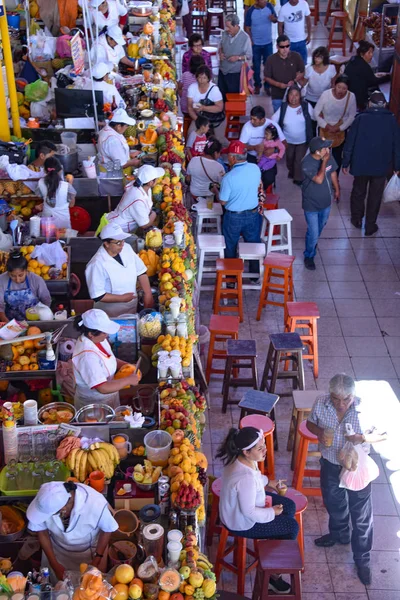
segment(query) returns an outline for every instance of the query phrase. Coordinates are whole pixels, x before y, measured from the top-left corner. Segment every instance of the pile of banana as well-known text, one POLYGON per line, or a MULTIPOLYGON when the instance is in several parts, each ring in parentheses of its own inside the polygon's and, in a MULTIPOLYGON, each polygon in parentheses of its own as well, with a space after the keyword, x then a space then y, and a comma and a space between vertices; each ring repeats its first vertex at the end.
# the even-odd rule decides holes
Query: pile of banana
POLYGON ((213 565, 205 554, 201 552, 199 552, 198 557, 196 560, 196 567, 201 568, 206 571, 208 570, 211 571, 215 568, 214 567, 213 565))
POLYGON ((116 448, 112 444, 104 442, 97 442, 92 444, 88 450, 84 450, 80 448, 74 448, 69 454, 66 459, 66 465, 77 479, 81 482, 85 482, 89 474, 93 471, 99 470, 103 472, 107 480, 113 476, 116 465, 120 463, 120 458, 116 448))

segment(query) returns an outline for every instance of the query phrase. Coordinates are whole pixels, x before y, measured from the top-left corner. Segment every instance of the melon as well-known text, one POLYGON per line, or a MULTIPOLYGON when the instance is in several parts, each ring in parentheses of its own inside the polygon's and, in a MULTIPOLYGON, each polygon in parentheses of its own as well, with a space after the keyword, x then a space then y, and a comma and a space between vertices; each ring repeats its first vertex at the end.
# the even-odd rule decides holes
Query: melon
POLYGON ((178 571, 174 569, 166 569, 161 575, 159 581, 159 587, 164 591, 172 593, 178 590, 181 583, 181 577, 178 571))
MULTIPOLYGON (((134 577, 134 570, 130 565, 126 564, 122 564, 117 567, 117 568, 115 572, 115 577, 118 583, 127 584, 131 582, 134 577)), ((128 598, 128 593, 127 596, 128 598)))

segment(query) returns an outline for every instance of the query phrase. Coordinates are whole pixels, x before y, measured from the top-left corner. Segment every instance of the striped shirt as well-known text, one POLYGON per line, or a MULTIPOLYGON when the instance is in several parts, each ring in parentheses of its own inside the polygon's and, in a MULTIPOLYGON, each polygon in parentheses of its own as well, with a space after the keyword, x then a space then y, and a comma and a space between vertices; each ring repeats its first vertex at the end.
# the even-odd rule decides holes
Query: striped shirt
MULTIPOLYGON (((351 424, 356 434, 361 434, 371 428, 372 424, 366 422, 366 414, 363 415, 363 404, 360 398, 356 397, 354 401, 348 409, 343 417, 342 421, 339 421, 336 410, 328 393, 317 397, 314 404, 310 415, 308 421, 315 424, 323 429, 330 428, 334 430, 334 437, 332 445, 329 448, 319 443, 319 450, 323 458, 334 464, 340 464, 338 457, 338 453, 343 447, 346 441, 345 436, 346 432, 345 425, 347 423, 351 424)), ((369 453, 369 444, 363 444, 364 448, 368 447, 369 453)))

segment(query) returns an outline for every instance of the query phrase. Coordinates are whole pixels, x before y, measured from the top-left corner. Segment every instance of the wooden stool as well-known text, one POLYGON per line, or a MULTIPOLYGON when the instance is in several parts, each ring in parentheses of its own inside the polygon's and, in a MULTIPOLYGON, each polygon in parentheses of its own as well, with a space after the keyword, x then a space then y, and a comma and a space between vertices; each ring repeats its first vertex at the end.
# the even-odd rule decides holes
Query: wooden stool
POLYGON ((218 64, 216 64, 217 60, 215 61, 213 60, 213 56, 215 59, 218 55, 218 47, 212 46, 203 46, 203 49, 211 55, 212 71, 213 76, 218 74, 218 64))
POLYGON ((304 477, 309 477, 320 478, 320 469, 310 469, 306 468, 306 464, 308 456, 309 443, 317 444, 318 440, 317 436, 310 432, 306 425, 307 421, 303 421, 298 428, 300 439, 299 449, 295 466, 292 484, 294 488, 307 496, 322 496, 320 487, 316 488, 312 487, 303 488, 304 477))
POLYGON ((339 75, 341 70, 342 66, 347 64, 350 60, 352 56, 333 55, 329 57, 329 62, 335 66, 337 75, 339 75))
POLYGON ((238 256, 244 261, 259 261, 259 277, 260 283, 251 283, 250 279, 256 279, 258 274, 250 272, 243 272, 243 279, 247 279, 250 283, 243 283, 243 289, 261 290, 261 282, 263 279, 264 267, 263 263, 265 256, 265 243, 251 243, 239 242, 238 247, 238 256))
POLYGON ((278 394, 271 394, 265 391, 261 392, 258 390, 247 390, 238 405, 241 409, 240 418, 241 421, 247 414, 252 415, 260 415, 269 416, 274 422, 274 408, 279 399, 278 394))
POLYGON ((203 233, 203 227, 215 227, 216 231, 215 234, 221 235, 221 223, 223 211, 221 203, 214 202, 212 209, 207 208, 207 202, 201 198, 198 203, 193 206, 197 216, 196 221, 196 237, 203 233), (208 222, 204 223, 205 219, 208 222))
POLYGON ((237 4, 236 0, 226 0, 226 13, 228 14, 232 13, 237 14, 237 4))
POLYGON ((222 478, 218 478, 214 480, 211 486, 212 499, 210 520, 209 521, 207 531, 207 538, 206 540, 207 546, 211 546, 213 541, 213 536, 216 534, 220 534, 222 527, 218 524, 219 518, 219 501, 222 484, 222 478))
POLYGON ((358 14, 355 28, 354 29, 350 46, 350 52, 354 51, 353 50, 354 44, 365 38, 365 34, 366 30, 365 21, 367 17, 367 13, 364 11, 359 11, 358 14))
POLYGON ((290 256, 292 252, 291 223, 293 219, 286 209, 275 209, 277 210, 264 211, 264 217, 268 223, 268 237, 265 236, 265 227, 263 222, 261 234, 261 239, 267 243, 267 254, 274 252, 280 252, 287 251, 290 256), (279 228, 279 232, 278 230, 274 233, 275 228, 279 228))
POLYGON ((314 0, 314 5, 310 5, 310 16, 314 18, 314 25, 315 27, 318 23, 319 19, 319 0, 314 0))
POLYGON ((244 123, 242 122, 241 117, 246 116, 246 100, 244 99, 233 101, 227 100, 224 107, 226 116, 226 121, 225 136, 228 140, 239 139, 240 134, 244 123))
MULTIPOLYGON (((336 6, 335 7, 331 6, 335 3, 336 4, 337 0, 328 0, 328 2, 325 16, 324 25, 326 26, 330 17, 331 17, 333 11, 336 10, 336 6)), ((339 5, 338 9, 339 11, 343 11, 343 0, 339 0, 339 5)))
POLYGON ((252 427, 263 430, 267 452, 265 462, 257 463, 262 474, 266 473, 269 479, 274 480, 275 478, 274 449, 274 442, 273 435, 275 428, 275 424, 269 417, 258 415, 248 415, 240 420, 239 427, 241 429, 245 427, 252 427))
POLYGON ((302 516, 308 505, 308 500, 306 496, 299 491, 289 487, 287 490, 285 497, 289 498, 295 503, 296 507, 295 518, 299 526, 299 532, 297 540, 298 540, 300 552, 302 560, 304 567, 304 539, 303 520, 302 516))
POLYGON ((291 594, 285 594, 285 598, 292 600, 301 600, 301 577, 300 573, 303 569, 303 565, 299 546, 297 540, 258 540, 258 554, 259 558, 252 598, 252 600, 264 600, 268 598, 276 598, 276 594, 269 594, 269 582, 271 575, 282 574, 289 574, 291 582, 291 594))
POLYGON ((203 286, 202 283, 203 276, 206 272, 208 277, 210 273, 215 273, 215 265, 211 266, 204 266, 206 259, 206 254, 217 254, 222 259, 224 255, 225 243, 225 239, 223 235, 218 235, 200 234, 197 239, 197 247, 199 251, 198 271, 197 282, 200 290, 214 290, 214 286, 203 286))
POLYGON ((244 267, 242 259, 227 259, 219 258, 216 262, 216 284, 213 305, 213 313, 218 314, 221 312, 239 312, 240 322, 243 322, 243 293, 242 278, 244 267), (221 304, 224 299, 237 300, 238 307, 221 304), (224 287, 233 284, 234 287, 224 287))
MULTIPOLYGON (((267 388, 270 393, 275 393, 276 384, 278 379, 292 379, 294 388, 304 389, 304 374, 302 356, 303 345, 299 335, 296 333, 284 333, 282 334, 271 334, 269 348, 261 382, 260 389, 262 391, 267 388), (295 367, 291 371, 287 370, 279 370, 279 363, 285 361, 290 360, 295 363, 295 367)), ((280 394, 283 396, 292 394, 280 394)))
POLYGON ((256 359, 257 357, 256 342, 252 340, 238 340, 228 339, 226 343, 226 357, 227 357, 222 390, 223 399, 222 412, 226 414, 227 404, 237 404, 237 401, 229 400, 229 389, 231 385, 235 387, 253 387, 256 391, 257 387, 257 368, 256 359), (242 378, 235 375, 235 371, 242 369, 251 369, 253 375, 249 378, 242 378))
POLYGON ((207 15, 205 33, 205 37, 208 41, 212 32, 216 32, 216 30, 224 30, 224 9, 222 8, 213 7, 207 9, 207 15), (213 21, 215 18, 218 22, 217 28, 214 26, 213 21))
POLYGON ((287 450, 292 452, 291 468, 294 470, 296 462, 300 438, 298 431, 299 426, 309 415, 317 397, 321 395, 321 391, 317 390, 293 390, 293 407, 287 445, 287 450))
POLYGON ((331 13, 333 18, 328 41, 328 46, 327 44, 328 51, 334 48, 341 48, 342 50, 343 56, 346 56, 346 23, 348 19, 348 13, 345 11, 335 11, 331 13), (335 30, 338 23, 341 28, 341 32, 339 33, 339 37, 334 38, 335 30))
POLYGON ((212 368, 212 363, 214 359, 218 360, 222 359, 226 360, 226 349, 215 349, 215 343, 224 342, 228 339, 238 339, 239 329, 239 316, 229 316, 211 315, 209 326, 210 337, 207 360, 206 373, 206 379, 208 384, 211 373, 224 374, 225 369, 212 368))
POLYGON ((314 377, 318 379, 319 365, 318 344, 317 321, 320 317, 320 313, 317 304, 313 302, 287 302, 285 306, 285 315, 284 317, 285 331, 290 332, 297 331, 300 335, 301 341, 308 347, 308 353, 303 354, 303 360, 308 360, 313 361, 313 369, 314 377), (300 333, 300 330, 307 330, 305 334, 300 333))
POLYGON ((270 193, 266 193, 265 196, 266 201, 263 203, 263 207, 266 211, 278 209, 280 196, 278 194, 270 193))
MULTIPOLYGON (((247 539, 230 533, 226 527, 222 525, 220 538, 215 565, 215 574, 218 582, 222 570, 224 568, 236 574, 237 576, 237 593, 244 596, 245 584, 245 576, 252 571, 258 565, 257 553, 247 548, 247 539), (246 553, 255 559, 250 565, 246 567, 246 553), (225 560, 225 557, 234 552, 234 563, 230 563, 225 560), (226 549, 227 541, 229 536, 233 536, 233 543, 226 549)), ((255 548, 258 544, 258 540, 254 540, 255 548)))
POLYGON ((256 320, 260 320, 263 308, 268 305, 284 307, 288 301, 293 301, 293 264, 296 257, 275 253, 271 253, 264 258, 264 274, 258 307, 256 320), (268 299, 269 294, 278 294, 283 296, 283 301, 279 302, 276 300, 268 299), (280 279, 284 282, 278 283, 271 279, 280 279))
POLYGON ((225 13, 226 11, 226 0, 209 0, 208 4, 209 4, 210 7, 215 8, 220 8, 224 10, 225 13))
POLYGON ((205 27, 207 12, 207 7, 206 0, 192 0, 191 4, 191 8, 192 24, 193 30, 199 33, 204 36, 205 27))

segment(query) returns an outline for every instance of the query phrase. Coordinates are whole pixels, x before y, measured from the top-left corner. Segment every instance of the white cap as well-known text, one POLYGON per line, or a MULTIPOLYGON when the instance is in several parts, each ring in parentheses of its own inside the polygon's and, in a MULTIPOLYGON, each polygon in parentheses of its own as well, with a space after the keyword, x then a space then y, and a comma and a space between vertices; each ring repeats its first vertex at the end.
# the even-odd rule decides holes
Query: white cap
POLYGON ((144 165, 139 168, 136 174, 137 178, 141 181, 142 184, 145 184, 153 180, 157 179, 165 175, 165 170, 160 167, 154 167, 151 165, 144 165))
POLYGON ((93 8, 97 8, 106 0, 90 0, 90 7, 93 8))
POLYGON ((113 25, 109 27, 107 27, 106 35, 107 35, 113 39, 117 44, 124 45, 126 44, 124 37, 123 37, 121 28, 117 25, 113 25))
POLYGON ((113 115, 111 119, 111 122, 118 123, 123 123, 129 125, 134 125, 136 124, 136 120, 130 117, 129 116, 125 110, 121 108, 117 108, 113 113, 113 115))
POLYGON ((106 74, 110 72, 110 69, 106 63, 100 62, 93 67, 92 72, 92 76, 96 79, 102 79, 106 74))
POLYGON ((107 314, 103 311, 99 309, 91 309, 83 313, 79 326, 80 325, 84 324, 87 328, 99 331, 103 333, 110 334, 114 334, 118 332, 120 328, 120 325, 110 320, 107 314))
POLYGON ((30 522, 36 525, 44 523, 51 517, 61 510, 68 502, 71 494, 66 489, 62 482, 49 482, 42 485, 41 486, 36 496, 27 509, 27 517, 30 522))
POLYGON ((100 234, 100 238, 104 240, 104 239, 123 240, 127 239, 130 235, 129 233, 125 233, 119 225, 111 223, 109 223, 102 229, 100 234))

